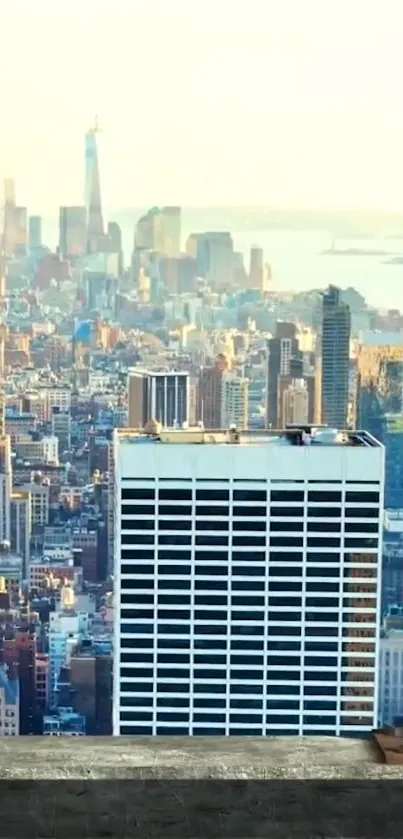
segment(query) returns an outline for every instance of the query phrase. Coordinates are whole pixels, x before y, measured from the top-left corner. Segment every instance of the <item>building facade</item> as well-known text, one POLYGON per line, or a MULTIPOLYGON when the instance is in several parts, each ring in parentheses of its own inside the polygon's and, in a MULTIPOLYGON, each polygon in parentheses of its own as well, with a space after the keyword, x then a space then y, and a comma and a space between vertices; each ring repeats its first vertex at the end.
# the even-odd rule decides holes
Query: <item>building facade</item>
POLYGON ((349 396, 350 335, 351 331, 351 320, 350 309, 341 299, 340 290, 332 286, 323 295, 321 347, 321 422, 335 428, 345 428, 347 424, 349 396))
POLYGON ((129 427, 141 429, 151 420, 155 420, 168 429, 177 425, 181 426, 188 421, 189 411, 189 376, 187 372, 158 371, 150 371, 133 369, 129 374, 128 381, 128 415, 129 427))
POLYGON ((281 435, 264 432, 211 432, 195 429, 149 435, 115 430, 115 589, 113 734, 175 735, 369 735, 378 720, 376 663, 380 597, 380 566, 384 449, 368 434, 333 435, 329 430, 288 431, 281 435))

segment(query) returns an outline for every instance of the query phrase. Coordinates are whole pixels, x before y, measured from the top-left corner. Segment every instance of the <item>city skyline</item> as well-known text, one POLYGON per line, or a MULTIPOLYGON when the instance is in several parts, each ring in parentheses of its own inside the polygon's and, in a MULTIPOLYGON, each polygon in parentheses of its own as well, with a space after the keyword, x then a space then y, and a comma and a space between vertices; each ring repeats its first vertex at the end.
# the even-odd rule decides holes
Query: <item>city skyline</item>
POLYGON ((296 2, 241 2, 236 10, 225 1, 204 3, 202 15, 181 0, 174 0, 168 6, 158 0, 96 8, 90 0, 84 8, 73 2, 67 10, 57 9, 47 0, 39 0, 34 10, 23 2, 23 13, 8 7, 2 16, 8 35, 0 58, 2 109, 7 127, 0 141, 3 175, 14 176, 20 185, 20 200, 38 213, 50 213, 56 206, 82 203, 82 137, 94 112, 99 112, 104 129, 111 210, 154 203, 199 205, 366 206, 393 208, 401 206, 403 179, 400 158, 403 125, 398 107, 401 62, 399 36, 402 11, 396 2, 374 3, 370 11, 361 1, 322 4, 312 0, 302 7, 296 2), (61 61, 62 52, 74 54, 74 61, 61 61), (23 60, 15 62, 16 49, 23 60))

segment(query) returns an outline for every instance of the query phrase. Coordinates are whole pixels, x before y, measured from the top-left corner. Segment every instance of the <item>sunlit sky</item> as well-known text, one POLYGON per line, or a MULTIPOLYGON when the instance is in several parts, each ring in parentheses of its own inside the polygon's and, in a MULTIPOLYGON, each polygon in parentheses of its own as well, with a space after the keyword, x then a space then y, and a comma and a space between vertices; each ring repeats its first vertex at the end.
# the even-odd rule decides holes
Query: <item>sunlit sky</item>
POLYGON ((0 174, 17 178, 17 200, 32 212, 53 213, 60 204, 83 203, 83 136, 96 112, 103 126, 104 163, 109 209, 169 202, 196 205, 255 205, 403 208, 403 118, 402 95, 403 63, 403 0, 217 0, 21 0, 0 2, 1 49, 0 54, 0 174))

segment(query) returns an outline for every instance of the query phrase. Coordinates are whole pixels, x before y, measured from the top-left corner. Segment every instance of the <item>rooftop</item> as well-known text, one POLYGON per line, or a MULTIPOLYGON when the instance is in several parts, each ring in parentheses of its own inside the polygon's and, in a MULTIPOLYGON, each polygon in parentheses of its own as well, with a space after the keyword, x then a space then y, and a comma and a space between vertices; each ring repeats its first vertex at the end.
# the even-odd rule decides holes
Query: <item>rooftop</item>
POLYGON ((381 447, 380 443, 368 432, 361 430, 345 430, 335 429, 324 426, 290 426, 280 430, 260 430, 240 431, 233 427, 228 429, 216 430, 205 429, 201 426, 176 428, 171 429, 162 428, 158 422, 150 421, 146 429, 123 428, 115 430, 116 439, 119 443, 130 444, 160 443, 169 444, 199 444, 220 445, 225 444, 238 445, 303 446, 340 446, 363 447, 381 447))

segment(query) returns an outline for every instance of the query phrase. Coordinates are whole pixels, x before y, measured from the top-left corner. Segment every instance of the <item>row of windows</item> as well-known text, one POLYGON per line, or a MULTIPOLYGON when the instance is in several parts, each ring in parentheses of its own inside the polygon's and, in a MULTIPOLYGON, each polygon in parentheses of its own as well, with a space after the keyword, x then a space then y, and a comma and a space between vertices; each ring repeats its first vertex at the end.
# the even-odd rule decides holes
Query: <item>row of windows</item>
MULTIPOLYGON (((158 516, 173 516, 183 519, 188 516, 192 516, 194 511, 196 518, 211 517, 229 517, 231 512, 233 518, 239 517, 262 518, 303 518, 305 513, 304 507, 279 507, 271 506, 268 512, 267 506, 244 506, 240 507, 235 505, 231 508, 224 504, 220 506, 198 506, 194 508, 190 505, 177 506, 173 505, 158 505, 158 516)), ((340 519, 342 515, 342 507, 307 507, 306 512, 307 518, 333 518, 340 519)), ((122 505, 122 516, 156 516, 156 509, 154 505, 122 505)), ((346 518, 378 518, 379 514, 378 508, 345 507, 344 514, 346 518)))
MULTIPOLYGON (((243 580, 231 579, 218 579, 214 576, 201 579, 196 575, 194 582, 194 590, 199 591, 203 590, 224 591, 230 586, 232 591, 265 591, 265 579, 247 579, 243 580)), ((152 569, 148 574, 140 570, 142 566, 130 566, 122 570, 122 588, 128 588, 123 582, 128 583, 124 576, 128 574, 130 581, 130 588, 154 588, 154 578, 152 569), (134 577, 133 573, 140 573, 150 577, 146 580, 134 577)), ((365 579, 358 583, 349 581, 344 582, 343 589, 345 594, 354 592, 358 595, 375 595, 374 581, 365 579)), ((276 580, 269 580, 270 592, 302 592, 303 581, 283 580, 276 580)), ((311 593, 317 592, 323 594, 339 591, 339 582, 315 581, 309 579, 305 581, 306 592, 311 593)), ((186 566, 169 566, 169 570, 159 571, 160 575, 190 576, 190 569, 186 566)), ((152 602, 152 600, 141 601, 134 595, 122 595, 121 602, 126 603, 152 602)), ((177 602, 190 603, 190 595, 181 595, 177 602)), ((175 589, 176 579, 172 579, 172 588, 175 589)), ((155 581, 155 587, 158 587, 158 577, 155 581)), ((161 595, 162 599, 166 595, 161 595)))
MULTIPOLYGON (((158 637, 155 642, 158 649, 166 649, 170 650, 179 649, 210 650, 227 650, 227 639, 202 639, 194 638, 191 644, 190 638, 164 638, 158 637)), ((305 632, 305 650, 337 650, 339 642, 328 642, 323 639, 329 637, 338 638, 338 628, 323 627, 321 630, 315 627, 307 627, 305 632), (321 639, 311 642, 306 640, 309 636, 321 639)), ((287 628, 272 626, 267 641, 267 649, 287 650, 299 649, 302 641, 300 632, 287 632, 287 628), (296 633, 299 637, 299 641, 289 641, 288 637, 295 637, 296 633), (280 636, 281 640, 274 639, 280 636)), ((231 650, 264 650, 264 640, 229 638, 229 646, 231 650)), ((154 648, 154 640, 150 638, 135 638, 121 637, 120 642, 121 649, 137 650, 154 648)), ((355 637, 343 644, 343 652, 348 650, 352 643, 362 644, 364 639, 355 637)), ((369 652, 373 650, 375 636, 372 630, 372 635, 368 634, 367 638, 370 643, 366 643, 369 652)), ((291 626, 289 630, 298 629, 291 626)))
MULTIPOLYGON (((344 538, 345 549, 353 548, 357 550, 376 549, 378 544, 377 538, 367 538, 363 536, 358 536, 354 538, 344 538)), ((159 545, 191 546, 192 535, 176 534, 168 534, 164 535, 158 534, 157 541, 159 545)), ((211 545, 216 547, 229 545, 229 534, 223 535, 195 535, 195 546, 211 545)), ((341 548, 341 539, 332 536, 326 537, 319 537, 307 536, 307 547, 328 548, 341 548)), ((270 535, 270 543, 271 547, 303 547, 304 541, 302 536, 274 536, 270 535)), ((266 536, 234 536, 232 538, 232 545, 250 547, 266 547, 266 536)), ((141 544, 155 544, 155 534, 139 534, 122 534, 121 540, 122 544, 136 545, 141 544)), ((134 530, 133 522, 122 522, 122 530, 126 524, 128 529, 134 530)))
MULTIPOLYGON (((279 650, 277 655, 254 655, 230 654, 229 665, 250 667, 255 665, 263 667, 282 666, 290 666, 294 667, 305 666, 332 668, 336 668, 340 662, 339 656, 323 655, 321 649, 316 656, 308 656, 305 649, 304 657, 301 650, 295 650, 293 655, 284 655, 283 650, 279 650), (301 661, 303 655, 303 666, 301 661)), ((122 652, 120 658, 122 664, 153 664, 154 660, 153 652, 122 652)), ((227 665, 227 654, 193 653, 194 664, 207 665, 227 665)), ((190 653, 166 653, 158 652, 156 659, 157 664, 190 664, 190 653)), ((341 667, 350 667, 352 661, 360 661, 363 666, 373 668, 374 664, 374 658, 363 658, 359 651, 356 653, 350 652, 350 658, 344 655, 341 660, 341 667)), ((131 672, 128 670, 125 675, 131 672)))
MULTIPOLYGON (((192 530, 192 520, 168 520, 123 519, 121 523, 121 530, 154 530, 165 531, 170 530, 183 532, 192 530)), ((268 521, 264 519, 241 521, 236 520, 232 522, 232 531, 261 532, 266 532, 268 521)), ((289 521, 285 519, 281 521, 270 521, 270 533, 287 531, 294 532, 304 532, 304 521, 289 521)), ((198 520, 195 524, 195 531, 229 531, 229 519, 220 520, 212 519, 210 520, 198 520)), ((378 522, 346 522, 344 528, 344 533, 378 533, 378 522)), ((307 523, 307 532, 332 533, 341 533, 341 522, 329 522, 325 524, 317 521, 307 523)))
MULTIPOLYGON (((230 555, 226 550, 194 550, 194 562, 222 562, 228 564, 231 558, 233 563, 240 562, 260 562, 265 564, 290 563, 302 563, 304 556, 303 551, 299 552, 257 551, 241 551, 233 550, 230 555)), ((178 562, 192 562, 192 550, 172 548, 167 549, 159 549, 156 553, 159 561, 174 560, 178 562)), ((155 557, 154 549, 135 548, 134 544, 132 548, 121 548, 121 558, 123 562, 129 560, 136 561, 144 560, 153 561, 155 557)), ((306 556, 306 563, 332 563, 340 567, 340 553, 330 553, 307 551, 306 556)), ((377 563, 377 556, 373 554, 353 554, 345 552, 343 558, 345 563, 351 563, 356 565, 360 563, 377 563)), ((123 534, 121 538, 122 544, 127 544, 127 534, 123 534)), ((129 536, 129 545, 137 537, 129 536)))
MULTIPOLYGON (((154 730, 152 726, 141 725, 121 724, 119 730, 121 735, 133 735, 150 736, 155 734, 159 736, 188 736, 190 732, 189 727, 179 725, 159 726, 154 730)), ((243 736, 247 737, 262 736, 262 728, 244 726, 243 728, 235 727, 230 727, 228 732, 224 727, 217 726, 213 727, 194 725, 191 730, 192 736, 209 736, 213 737, 230 735, 239 737, 243 736)), ((313 726, 304 726, 303 732, 310 736, 335 736, 337 732, 335 728, 324 726, 320 728, 313 726)), ((297 735, 301 733, 300 728, 290 724, 286 730, 281 730, 282 735, 297 735)), ((360 732, 365 732, 365 737, 372 727, 372 719, 365 725, 360 724, 355 728, 360 732)), ((277 728, 266 727, 264 732, 266 736, 278 736, 279 732, 277 728)), ((351 737, 351 726, 340 729, 343 736, 351 737)))
MULTIPOLYGON (((288 725, 299 725, 299 715, 278 713, 266 715, 250 713, 246 715, 234 713, 229 713, 229 724, 235 724, 262 725, 263 720, 269 724, 288 725)), ((336 714, 305 714, 303 718, 303 725, 329 725, 336 726, 336 714)), ((120 711, 120 722, 153 722, 153 712, 141 711, 120 711)), ((193 723, 226 724, 226 714, 214 713, 203 713, 193 712, 193 723)), ((189 723, 189 714, 178 712, 171 711, 167 712, 156 712, 156 722, 178 722, 189 723)))
MULTIPOLYGON (((241 699, 229 698, 229 709, 249 711, 254 710, 263 710, 263 705, 266 710, 283 711, 291 710, 300 711, 300 698, 290 700, 284 699, 269 700, 257 699, 241 699)), ((324 698, 320 700, 303 700, 302 707, 304 711, 336 711, 338 703, 332 699, 324 698)), ((192 700, 193 708, 205 708, 212 712, 216 710, 227 709, 227 699, 206 698, 195 696, 192 700)), ((120 696, 120 708, 128 707, 133 708, 138 707, 143 708, 154 707, 154 697, 120 696)), ((174 707, 189 708, 190 702, 188 697, 178 697, 174 698, 157 696, 155 704, 157 708, 168 708, 173 709, 174 707)), ((340 711, 349 711, 350 702, 340 702, 340 711)), ((365 702, 365 710, 370 710, 373 706, 373 701, 365 702)))
MULTIPOLYGON (((196 619, 204 623, 196 623, 193 627, 193 634, 204 636, 212 635, 221 636, 229 634, 234 635, 263 636, 265 632, 262 613, 253 613, 248 619, 247 612, 238 612, 232 615, 233 625, 229 624, 227 614, 225 619, 217 616, 210 611, 200 610, 196 619), (209 620, 222 620, 222 624, 208 623, 209 620), (237 626, 235 622, 239 621, 243 623, 237 626)), ((190 635, 190 623, 161 623, 156 626, 152 623, 122 622, 120 628, 122 634, 135 634, 154 635, 155 631, 159 635, 190 635)), ((376 622, 375 613, 361 614, 344 613, 343 618, 344 627, 347 631, 350 626, 369 627, 376 622)), ((330 623, 339 626, 341 622, 339 613, 312 612, 305 615, 305 622, 320 625, 330 623)), ((289 612, 283 628, 283 635, 292 635, 290 623, 299 624, 297 635, 301 635, 301 612, 289 612)), ((279 622, 285 617, 280 611, 269 613, 269 621, 279 622)), ((305 625, 305 634, 310 634, 307 627, 305 625)), ((148 620, 153 621, 153 614, 148 620)), ((348 631, 344 634, 349 635, 348 631)))
MULTIPOLYGON (((269 494, 271 502, 303 502, 305 497, 305 490, 272 490, 268 493, 264 490, 258 490, 234 489, 232 495, 233 501, 266 502, 269 494)), ((159 500, 174 501, 192 501, 192 489, 182 488, 160 488, 158 494, 159 500)), ((195 489, 196 501, 230 501, 230 490, 222 489, 195 489)), ((130 500, 153 500, 157 496, 154 488, 123 488, 121 495, 122 501, 130 500)), ((324 503, 341 502, 342 496, 341 491, 323 490, 307 490, 308 501, 324 503)), ((367 490, 353 491, 346 490, 344 501, 354 503, 379 503, 379 493, 367 490)))
MULTIPOLYGON (((250 697, 257 696, 300 696, 300 684, 296 682, 276 684, 268 682, 264 686, 262 681, 251 684, 233 683, 228 684, 210 681, 208 682, 195 682, 192 687, 192 694, 206 694, 210 701, 216 703, 216 699, 212 699, 212 695, 227 695, 227 687, 231 696, 237 695, 250 697)), ((304 696, 312 696, 316 698, 323 696, 338 698, 338 686, 335 680, 332 684, 320 684, 315 674, 316 685, 303 684, 304 696)), ((154 695, 154 683, 150 681, 120 681, 119 688, 121 694, 147 694, 154 695)), ((161 682, 155 685, 157 694, 185 694, 190 697, 190 687, 188 682, 179 682, 175 683, 161 682)), ((351 685, 341 685, 340 690, 341 696, 350 697, 351 685)), ((364 696, 364 690, 373 690, 372 682, 367 688, 360 686, 360 693, 364 696)), ((283 702, 283 698, 277 702, 283 702)))
MULTIPOLYGON (((194 594, 194 606, 234 606, 242 607, 249 606, 261 607, 266 605, 266 599, 269 606, 280 608, 302 607, 302 596, 287 595, 283 597, 278 594, 272 597, 270 591, 268 596, 242 594, 238 595, 230 594, 194 594)), ((339 608, 339 597, 318 596, 305 595, 305 607, 328 608, 339 608)), ((370 608, 375 608, 375 602, 374 593, 351 597, 343 594, 343 607, 363 608, 368 606, 368 598, 370 598, 370 608)), ((132 581, 121 580, 122 585, 127 582, 129 584, 123 587, 131 589, 149 588, 148 580, 132 581)), ((175 615, 172 609, 172 618, 178 617, 184 619, 186 611, 190 616, 190 611, 181 609, 175 615)), ((123 606, 122 610, 128 618, 130 610, 123 606)), ((224 612, 225 617, 215 618, 219 620, 226 619, 226 613, 224 612)), ((177 598, 174 605, 181 605, 177 598)), ((197 608, 194 615, 197 619, 197 608)), ((177 581, 173 581, 173 588, 175 585, 177 581)), ((168 613, 164 609, 164 616, 168 613)), ((258 619, 256 613, 253 618, 258 619)), ((184 602, 185 606, 191 604, 184 602)))

